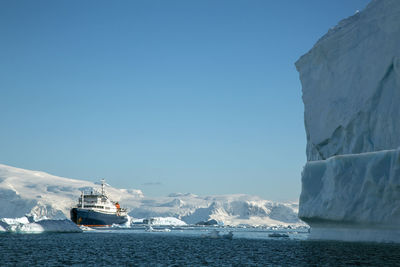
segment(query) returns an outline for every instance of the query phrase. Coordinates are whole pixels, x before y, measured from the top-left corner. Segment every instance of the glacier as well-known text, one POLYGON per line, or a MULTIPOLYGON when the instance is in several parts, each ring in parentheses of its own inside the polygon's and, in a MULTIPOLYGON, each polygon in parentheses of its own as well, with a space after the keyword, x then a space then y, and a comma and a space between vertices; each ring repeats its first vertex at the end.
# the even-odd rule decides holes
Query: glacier
MULTIPOLYGON (((143 219, 153 218, 154 224, 185 225, 214 219, 221 224, 234 226, 241 225, 261 226, 304 227, 305 223, 298 219, 298 202, 276 202, 262 199, 258 197, 243 194, 200 196, 188 193, 173 193, 164 197, 147 197, 138 189, 118 189, 106 184, 106 190, 110 198, 121 203, 123 207, 128 208, 130 217, 132 223, 143 221, 143 219)), ((0 218, 28 218, 34 223, 46 220, 56 220, 61 221, 69 218, 69 210, 77 201, 81 190, 91 188, 98 188, 97 184, 86 181, 60 177, 42 172, 22 169, 0 164, 0 218)), ((121 227, 131 227, 129 223, 121 227)))
POLYGON ((400 124, 397 119, 400 115, 400 18, 400 0, 372 0, 364 10, 340 22, 318 41, 309 52, 302 56, 295 64, 300 76, 302 87, 304 107, 304 119, 307 141, 306 149, 307 161, 302 173, 302 189, 299 205, 299 217, 311 226, 310 239, 333 239, 351 241, 377 241, 400 242, 400 174, 399 170, 400 124))

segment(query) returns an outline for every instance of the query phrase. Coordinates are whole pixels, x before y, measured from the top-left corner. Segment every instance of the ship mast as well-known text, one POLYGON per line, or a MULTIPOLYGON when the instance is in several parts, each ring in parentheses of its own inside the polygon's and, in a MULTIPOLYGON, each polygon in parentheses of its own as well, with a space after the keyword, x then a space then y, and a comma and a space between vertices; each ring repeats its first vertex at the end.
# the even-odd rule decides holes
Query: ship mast
POLYGON ((105 179, 101 179, 101 188, 102 192, 101 190, 102 195, 105 195, 105 188, 104 190, 105 184, 105 179))
POLYGON ((84 206, 84 191, 82 191, 81 200, 81 207, 83 210, 84 206))

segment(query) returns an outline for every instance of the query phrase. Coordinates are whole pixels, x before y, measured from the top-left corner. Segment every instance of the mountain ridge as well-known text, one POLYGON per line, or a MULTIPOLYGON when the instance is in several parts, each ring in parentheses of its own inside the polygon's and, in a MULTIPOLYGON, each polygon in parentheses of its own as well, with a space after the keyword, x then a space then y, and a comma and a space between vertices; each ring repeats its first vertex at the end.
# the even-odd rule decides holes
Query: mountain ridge
MULTIPOLYGON (((189 193, 172 193, 165 197, 159 197, 153 198, 145 197, 141 190, 135 189, 120 189, 107 185, 106 190, 111 199, 120 202, 123 206, 128 208, 130 216, 136 218, 163 217, 175 217, 189 224, 214 219, 222 224, 237 225, 241 224, 256 225, 279 225, 304 224, 297 218, 298 204, 294 202, 281 203, 262 199, 259 197, 242 194, 199 196, 189 193)), ((95 183, 82 180, 60 177, 43 172, 23 169, 0 164, 0 218, 15 218, 27 215, 57 219, 69 218, 69 210, 76 202, 82 190, 100 187, 95 183)))

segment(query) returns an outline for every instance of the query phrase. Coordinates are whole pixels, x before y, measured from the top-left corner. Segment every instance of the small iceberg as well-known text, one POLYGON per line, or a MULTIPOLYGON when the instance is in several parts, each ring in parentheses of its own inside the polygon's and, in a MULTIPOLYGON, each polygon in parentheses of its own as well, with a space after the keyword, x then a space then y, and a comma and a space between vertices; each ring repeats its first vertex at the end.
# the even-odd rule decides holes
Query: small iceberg
MULTIPOLYGON (((153 218, 148 218, 142 219, 142 222, 143 224, 165 226, 183 226, 187 225, 185 222, 177 218, 173 217, 151 217, 153 218)), ((136 220, 132 220, 132 224, 136 224, 136 220)))
POLYGON ((231 231, 227 234, 223 234, 221 235, 219 231, 215 230, 212 230, 212 231, 206 234, 202 234, 201 237, 206 238, 211 238, 216 239, 218 238, 233 239, 233 232, 231 231))
POLYGON ((167 228, 159 229, 155 229, 150 225, 147 227, 146 227, 145 231, 150 232, 171 232, 171 229, 167 228))
POLYGON ((96 230, 92 228, 87 226, 82 225, 78 227, 83 231, 92 231, 96 230))
POLYGON ((67 219, 59 220, 46 219, 35 221, 30 220, 26 217, 19 218, 6 218, 0 219, 0 232, 26 233, 35 233, 52 232, 75 233, 82 232, 82 230, 75 224, 71 221, 67 219))
POLYGON ((280 238, 287 238, 290 236, 286 233, 271 233, 267 235, 269 236, 267 237, 280 238))
POLYGON ((229 239, 233 239, 233 232, 231 231, 228 232, 230 233, 222 235, 222 238, 229 239))

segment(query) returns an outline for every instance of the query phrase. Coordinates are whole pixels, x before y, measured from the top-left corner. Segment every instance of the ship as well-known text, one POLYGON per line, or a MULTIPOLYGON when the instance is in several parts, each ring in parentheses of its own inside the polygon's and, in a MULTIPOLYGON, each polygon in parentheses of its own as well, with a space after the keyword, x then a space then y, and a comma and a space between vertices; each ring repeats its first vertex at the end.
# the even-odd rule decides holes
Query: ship
POLYGON ((105 191, 105 181, 103 178, 101 181, 101 192, 93 189, 89 192, 82 191, 81 195, 78 200, 78 204, 70 210, 71 220, 79 226, 98 227, 103 227, 110 226, 114 224, 125 224, 128 220, 127 210, 121 207, 119 203, 110 200, 105 191))

